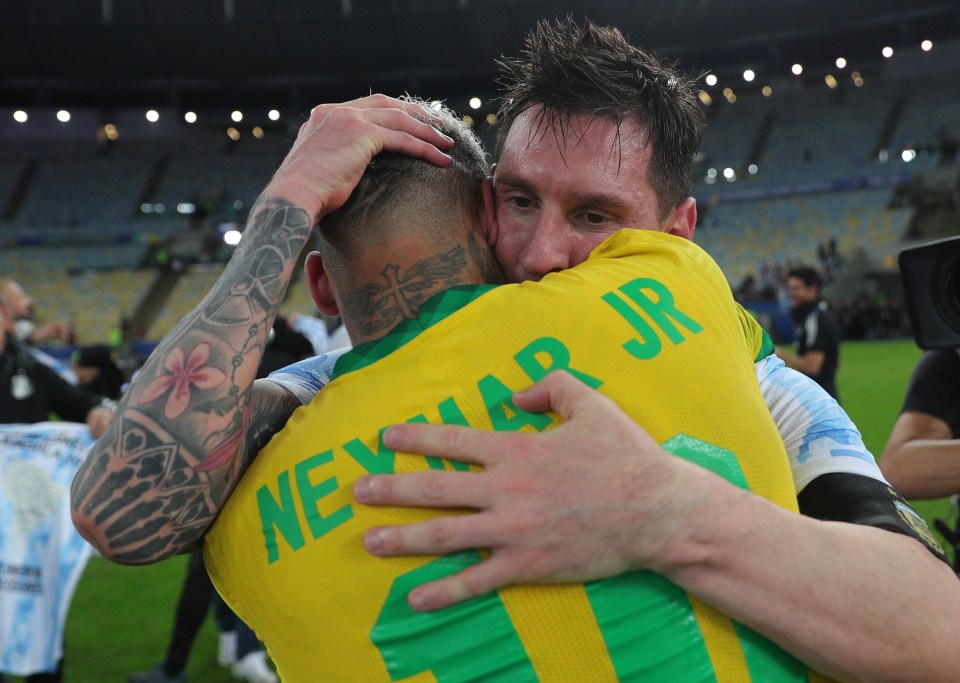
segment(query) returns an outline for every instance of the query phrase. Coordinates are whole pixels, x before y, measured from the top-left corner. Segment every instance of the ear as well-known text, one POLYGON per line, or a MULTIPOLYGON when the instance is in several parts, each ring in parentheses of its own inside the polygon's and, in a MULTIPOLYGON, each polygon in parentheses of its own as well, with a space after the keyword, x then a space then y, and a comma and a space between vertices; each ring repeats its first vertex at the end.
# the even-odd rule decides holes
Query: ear
POLYGON ((304 267, 309 290, 318 310, 325 315, 332 316, 339 314, 339 308, 336 301, 334 287, 325 268, 321 254, 315 250, 307 255, 304 267))
POLYGON ((697 219, 696 200, 692 197, 688 197, 676 207, 667 220, 665 227, 665 232, 685 238, 692 241, 697 219))
MULTIPOLYGON (((481 227, 491 248, 495 247, 499 233, 495 206, 493 186, 494 181, 492 176, 484 179, 481 190, 482 194, 482 199, 479 218, 481 227)), ((496 167, 492 168, 495 172, 496 167)))

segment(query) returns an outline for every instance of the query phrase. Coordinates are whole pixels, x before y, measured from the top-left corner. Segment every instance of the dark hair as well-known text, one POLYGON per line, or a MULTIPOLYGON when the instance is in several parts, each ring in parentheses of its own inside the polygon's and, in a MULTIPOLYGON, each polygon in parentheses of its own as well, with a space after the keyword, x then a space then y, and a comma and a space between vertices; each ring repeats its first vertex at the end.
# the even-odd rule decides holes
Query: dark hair
MULTIPOLYGON (((372 246, 390 232, 414 228, 442 242, 452 234, 452 229, 462 223, 462 211, 465 201, 480 201, 481 184, 490 169, 480 141, 469 127, 446 107, 434 106, 431 111, 444 121, 438 128, 456 142, 450 153, 453 160, 451 167, 441 168, 423 160, 396 153, 380 153, 369 163, 358 185, 341 207, 322 218, 319 225, 321 252, 326 244, 345 255, 372 246)), ((410 97, 403 97, 426 108, 427 102, 410 97)))
POLYGON ((798 265, 790 269, 787 274, 788 278, 792 277, 800 280, 808 287, 815 286, 819 289, 822 285, 822 277, 817 269, 808 265, 798 265))
POLYGON ((634 121, 647 131, 653 150, 649 180, 657 194, 660 218, 665 217, 690 194, 693 182, 692 162, 700 148, 705 117, 695 94, 695 79, 687 79, 672 65, 630 44, 618 29, 598 26, 587 20, 582 28, 569 16, 564 20, 541 20, 526 37, 520 58, 500 58, 502 73, 498 81, 502 90, 496 151, 499 158, 509 130, 517 117, 530 107, 543 105, 543 114, 561 131, 570 116, 583 114, 611 118, 619 126, 625 119, 634 121))

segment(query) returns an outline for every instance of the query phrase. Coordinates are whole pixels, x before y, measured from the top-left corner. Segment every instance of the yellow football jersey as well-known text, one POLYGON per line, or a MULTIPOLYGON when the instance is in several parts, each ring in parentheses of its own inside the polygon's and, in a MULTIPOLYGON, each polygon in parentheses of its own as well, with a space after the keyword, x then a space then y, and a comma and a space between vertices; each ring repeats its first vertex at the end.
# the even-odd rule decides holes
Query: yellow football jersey
POLYGON ((351 486, 360 475, 467 466, 390 451, 378 438, 386 426, 403 421, 462 424, 485 429, 542 431, 558 424, 556 414, 529 414, 512 404, 511 394, 561 367, 612 398, 669 450, 791 510, 797 506, 785 450, 759 391, 752 365, 763 336, 755 322, 735 305, 722 272, 705 253, 689 241, 659 233, 629 230, 610 237, 576 268, 515 286, 453 288, 426 301, 418 319, 405 321, 383 339, 359 347, 339 360, 335 377, 308 406, 299 409, 250 467, 205 539, 206 564, 216 586, 235 612, 263 638, 283 680, 293 683, 368 681, 746 681, 805 681, 809 673, 803 665, 755 633, 725 617, 657 574, 641 571, 587 584, 509 588, 435 613, 415 613, 405 603, 409 589, 481 560, 477 550, 447 557, 375 558, 363 551, 362 532, 372 526, 420 521, 437 511, 364 507, 353 500, 351 486))

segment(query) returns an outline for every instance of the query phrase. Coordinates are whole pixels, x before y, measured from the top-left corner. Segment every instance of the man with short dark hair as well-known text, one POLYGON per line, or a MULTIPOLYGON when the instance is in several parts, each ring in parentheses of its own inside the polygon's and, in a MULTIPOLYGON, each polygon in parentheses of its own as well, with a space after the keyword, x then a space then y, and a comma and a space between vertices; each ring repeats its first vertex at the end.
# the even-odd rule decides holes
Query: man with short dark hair
POLYGON ((794 346, 796 353, 778 351, 778 355, 788 367, 795 369, 812 378, 832 397, 838 400, 835 377, 839 362, 839 347, 842 335, 840 324, 821 297, 822 278, 816 269, 806 264, 790 268, 787 275, 788 294, 791 300, 791 315, 794 325, 794 346))

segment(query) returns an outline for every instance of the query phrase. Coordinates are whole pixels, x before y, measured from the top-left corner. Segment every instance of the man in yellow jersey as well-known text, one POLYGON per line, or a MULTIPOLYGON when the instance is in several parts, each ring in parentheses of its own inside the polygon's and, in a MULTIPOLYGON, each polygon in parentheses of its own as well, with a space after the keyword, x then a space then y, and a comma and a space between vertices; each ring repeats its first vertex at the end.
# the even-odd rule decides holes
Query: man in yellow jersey
POLYGON ((452 168, 441 169, 421 160, 386 154, 374 158, 347 204, 320 220, 320 251, 309 254, 306 269, 312 294, 321 312, 341 315, 357 347, 338 359, 331 381, 314 401, 297 411, 246 472, 205 539, 205 562, 220 593, 265 642, 283 680, 294 682, 399 680, 431 673, 438 680, 806 681, 806 666, 651 571, 583 585, 506 589, 435 615, 414 612, 406 602, 410 587, 479 562, 477 550, 446 558, 379 559, 364 552, 361 534, 372 525, 423 520, 435 513, 356 506, 351 484, 363 475, 443 468, 442 462, 396 452, 382 443, 379 432, 393 422, 440 422, 506 431, 544 431, 560 423, 559 416, 522 411, 511 394, 559 369, 612 398, 648 430, 694 478, 724 479, 795 512, 796 502, 786 454, 752 374, 754 358, 771 350, 758 327, 735 303, 719 268, 688 239, 650 231, 622 231, 603 242, 583 265, 530 284, 490 286, 503 280, 486 244, 486 212, 480 192, 486 170, 480 145, 463 123, 449 115, 443 131, 455 139, 452 168))

